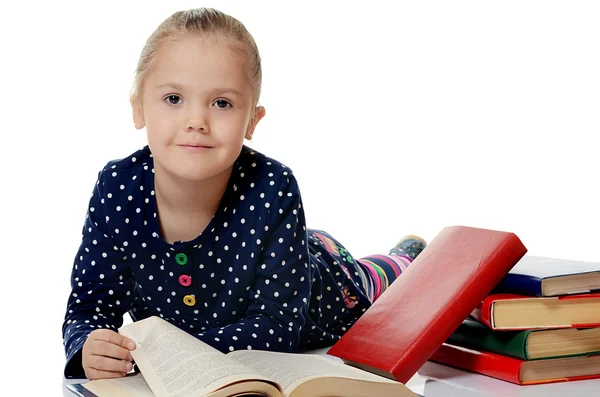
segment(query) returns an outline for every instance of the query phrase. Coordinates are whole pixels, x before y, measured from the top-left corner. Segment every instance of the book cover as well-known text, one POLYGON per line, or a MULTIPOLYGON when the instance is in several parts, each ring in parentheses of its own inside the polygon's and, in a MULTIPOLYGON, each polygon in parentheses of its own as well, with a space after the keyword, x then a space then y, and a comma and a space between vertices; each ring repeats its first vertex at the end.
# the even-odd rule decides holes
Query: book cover
POLYGON ((491 329, 496 330, 514 330, 564 328, 588 328, 600 326, 600 293, 553 297, 535 297, 512 294, 491 294, 485 297, 479 306, 472 311, 471 316, 491 329))
POLYGON ((467 318, 448 339, 447 343, 481 351, 487 351, 504 355, 527 361, 543 359, 572 357, 600 353, 600 328, 579 329, 541 330, 506 331, 495 331, 475 320, 467 318), (549 344, 551 349, 545 348, 549 344))
POLYGON ((520 385, 528 385, 561 382, 596 378, 600 378, 600 356, 585 356, 572 358, 531 361, 526 361, 490 352, 469 349, 444 343, 434 353, 430 358, 430 361, 436 362, 520 385))
POLYGON ((506 232, 462 226, 445 227, 401 275, 327 353, 340 358, 345 362, 375 373, 393 378, 404 383, 412 377, 438 347, 443 343, 511 268, 528 251, 515 234, 506 232))
POLYGON ((570 294, 576 294, 593 292, 600 289, 600 262, 581 261, 525 255, 511 270, 494 289, 493 293, 509 293, 530 296, 554 296, 570 294))
POLYGON ((488 351, 524 360, 528 360, 527 347, 527 340, 530 330, 518 331, 505 331, 507 332, 494 331, 485 325, 473 319, 467 318, 453 333, 447 340, 447 343, 482 351, 488 351))
POLYGON ((548 397, 561 397, 565 396, 580 397, 597 397, 600 384, 600 379, 581 380, 573 382, 546 383, 527 386, 522 386, 491 377, 451 367, 446 365, 428 361, 419 371, 419 376, 426 379, 421 395, 428 397, 548 397))

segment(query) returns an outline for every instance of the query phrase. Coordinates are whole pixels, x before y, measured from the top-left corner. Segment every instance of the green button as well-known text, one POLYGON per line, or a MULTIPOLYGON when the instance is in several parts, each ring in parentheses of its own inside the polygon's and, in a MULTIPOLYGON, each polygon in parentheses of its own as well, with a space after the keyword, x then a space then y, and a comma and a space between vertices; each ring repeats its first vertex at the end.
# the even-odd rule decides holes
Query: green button
POLYGON ((175 258, 177 263, 180 265, 184 265, 188 262, 188 258, 187 257, 184 253, 178 253, 175 258))

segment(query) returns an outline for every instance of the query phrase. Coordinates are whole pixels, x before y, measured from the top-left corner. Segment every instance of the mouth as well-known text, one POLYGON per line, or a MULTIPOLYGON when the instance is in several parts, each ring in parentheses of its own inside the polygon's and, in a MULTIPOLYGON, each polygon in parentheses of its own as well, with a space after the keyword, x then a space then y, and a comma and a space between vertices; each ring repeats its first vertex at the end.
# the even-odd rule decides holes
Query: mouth
POLYGON ((206 150, 213 148, 212 146, 200 144, 178 144, 177 146, 184 149, 189 150, 195 151, 206 150))

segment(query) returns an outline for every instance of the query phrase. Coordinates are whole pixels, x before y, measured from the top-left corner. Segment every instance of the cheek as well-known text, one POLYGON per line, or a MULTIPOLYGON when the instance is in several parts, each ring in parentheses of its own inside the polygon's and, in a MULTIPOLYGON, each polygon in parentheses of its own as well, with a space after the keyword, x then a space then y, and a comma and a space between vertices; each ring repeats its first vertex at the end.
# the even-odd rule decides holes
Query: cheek
POLYGON ((157 135, 168 135, 173 134, 178 123, 177 117, 173 113, 159 106, 154 106, 156 107, 149 108, 145 116, 148 134, 157 135))
POLYGON ((154 156, 160 158, 164 148, 166 144, 164 137, 158 134, 153 133, 153 129, 146 126, 147 138, 147 143, 150 149, 154 156))
POLYGON ((233 140, 242 139, 246 132, 248 126, 249 120, 249 115, 242 112, 234 114, 215 120, 217 123, 213 124, 214 130, 228 131, 227 135, 228 139, 233 140))

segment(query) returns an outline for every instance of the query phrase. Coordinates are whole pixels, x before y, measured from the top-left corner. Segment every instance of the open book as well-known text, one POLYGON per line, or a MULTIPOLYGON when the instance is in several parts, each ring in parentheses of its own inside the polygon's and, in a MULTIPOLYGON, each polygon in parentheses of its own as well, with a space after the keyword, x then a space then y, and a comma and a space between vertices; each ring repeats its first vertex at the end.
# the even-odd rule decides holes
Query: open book
POLYGON ((116 397, 121 396, 144 397, 209 397, 248 396, 283 397, 318 397, 333 396, 356 397, 389 397, 417 396, 401 383, 369 373, 319 355, 280 353, 255 350, 236 351, 224 354, 161 318, 154 316, 122 327, 119 332, 135 341, 137 346, 132 355, 140 371, 122 378, 95 380, 80 384, 66 386, 83 396, 116 397))

